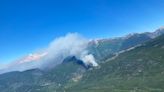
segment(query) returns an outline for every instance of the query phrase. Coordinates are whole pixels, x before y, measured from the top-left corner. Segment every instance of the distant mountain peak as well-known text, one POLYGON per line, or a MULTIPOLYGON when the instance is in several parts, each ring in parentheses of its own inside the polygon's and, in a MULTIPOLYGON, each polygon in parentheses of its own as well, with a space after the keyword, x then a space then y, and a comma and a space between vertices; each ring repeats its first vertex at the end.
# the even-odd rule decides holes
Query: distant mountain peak
POLYGON ((164 26, 163 26, 159 28, 155 31, 151 33, 148 33, 148 34, 151 38, 155 38, 163 34, 164 34, 164 26))
POLYGON ((162 26, 158 29, 160 30, 164 30, 164 26, 162 26))
POLYGON ((17 61, 20 63, 24 63, 28 62, 37 61, 41 59, 42 58, 48 54, 45 52, 43 53, 38 53, 30 54, 24 57, 17 61))
POLYGON ((162 33, 163 35, 164 31, 164 26, 161 27, 154 32, 155 33, 161 34, 162 33))

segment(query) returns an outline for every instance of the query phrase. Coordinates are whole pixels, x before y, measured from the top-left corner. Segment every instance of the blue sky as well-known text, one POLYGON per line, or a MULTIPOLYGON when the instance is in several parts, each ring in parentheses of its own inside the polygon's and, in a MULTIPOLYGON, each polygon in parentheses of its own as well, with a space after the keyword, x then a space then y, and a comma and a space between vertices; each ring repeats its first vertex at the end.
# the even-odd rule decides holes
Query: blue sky
POLYGON ((161 26, 164 25, 164 0, 1 0, 0 3, 0 59, 0 63, 5 63, 13 60, 24 55, 45 47, 55 38, 66 34, 70 32, 77 32, 88 38, 107 38, 125 35, 125 34, 133 32, 137 32, 152 31, 161 26))

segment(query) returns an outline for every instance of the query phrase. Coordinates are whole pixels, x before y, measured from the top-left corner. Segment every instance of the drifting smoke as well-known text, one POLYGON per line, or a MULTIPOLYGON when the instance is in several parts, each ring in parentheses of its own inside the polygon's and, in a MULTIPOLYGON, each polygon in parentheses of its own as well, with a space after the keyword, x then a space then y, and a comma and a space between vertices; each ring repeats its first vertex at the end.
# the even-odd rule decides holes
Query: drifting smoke
POLYGON ((86 66, 90 65, 95 67, 98 66, 98 65, 95 60, 94 56, 92 54, 88 54, 88 50, 84 50, 80 55, 80 58, 79 59, 83 61, 83 62, 86 66))
POLYGON ((43 53, 37 54, 29 54, 31 55, 22 60, 17 61, 8 65, 5 71, 23 71, 28 69, 37 68, 41 68, 41 69, 54 67, 55 66, 63 62, 64 59, 69 56, 74 56, 78 59, 82 60, 85 65, 88 66, 86 65, 98 66, 98 65, 95 60, 93 55, 88 53, 87 47, 88 47, 89 40, 76 33, 70 33, 66 35, 67 36, 57 38, 52 41, 49 46, 45 49, 43 53), (36 61, 38 62, 33 62, 36 61), (19 68, 18 66, 19 64, 19 68))
POLYGON ((61 37, 54 40, 47 49, 46 52, 48 53, 46 57, 45 57, 43 62, 42 67, 46 66, 51 67, 53 67, 58 64, 62 63, 62 62, 66 57, 70 56, 74 56, 81 60, 83 60, 83 61, 86 65, 91 64, 95 66, 96 66, 97 62, 95 65, 95 60, 93 56, 92 57, 90 56, 92 55, 90 54, 89 56, 87 49, 89 40, 88 40, 76 33, 69 33, 71 34, 67 34, 65 37, 61 37), (91 57, 89 58, 87 57, 91 57))

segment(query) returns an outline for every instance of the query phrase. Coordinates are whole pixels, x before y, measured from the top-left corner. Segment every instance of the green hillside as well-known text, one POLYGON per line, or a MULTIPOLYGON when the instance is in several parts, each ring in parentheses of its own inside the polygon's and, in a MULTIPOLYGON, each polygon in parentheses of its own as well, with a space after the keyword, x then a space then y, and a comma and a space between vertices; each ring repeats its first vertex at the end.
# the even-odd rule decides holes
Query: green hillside
POLYGON ((143 45, 132 50, 121 54, 115 59, 107 62, 100 65, 102 67, 99 69, 97 69, 87 72, 81 80, 76 85, 64 90, 67 92, 164 92, 164 65, 164 36, 161 36, 151 41, 144 44, 143 45))
POLYGON ((148 34, 144 33, 139 34, 137 33, 135 34, 123 37, 112 39, 103 39, 94 41, 90 44, 89 49, 90 53, 92 53, 94 55, 98 62, 104 61, 105 60, 111 57, 113 57, 113 55, 119 51, 128 49, 129 48, 130 48, 139 44, 141 44, 148 41, 152 39, 149 35, 148 37, 148 34))
MULTIPOLYGON (((0 92, 164 92, 164 77, 163 79, 164 73, 164 36, 161 36, 157 38, 145 43, 140 46, 133 49, 120 54, 114 59, 110 60, 109 58, 105 59, 104 62, 100 62, 99 67, 92 69, 94 68, 87 69, 77 62, 76 58, 71 59, 67 59, 57 66, 49 70, 44 71, 37 69, 28 70, 23 72, 13 72, 2 74, 0 76, 0 92)), ((104 49, 103 45, 102 46, 104 49)))
POLYGON ((52 69, 44 71, 38 69, 34 69, 21 72, 11 72, 3 74, 0 75, 0 92, 54 92, 55 89, 58 92, 62 92, 64 87, 68 81, 73 82, 78 80, 77 76, 81 76, 82 74, 86 72, 86 68, 85 68, 76 62, 79 60, 73 59, 69 59, 69 61, 68 62, 64 62, 61 64, 60 64, 52 69))

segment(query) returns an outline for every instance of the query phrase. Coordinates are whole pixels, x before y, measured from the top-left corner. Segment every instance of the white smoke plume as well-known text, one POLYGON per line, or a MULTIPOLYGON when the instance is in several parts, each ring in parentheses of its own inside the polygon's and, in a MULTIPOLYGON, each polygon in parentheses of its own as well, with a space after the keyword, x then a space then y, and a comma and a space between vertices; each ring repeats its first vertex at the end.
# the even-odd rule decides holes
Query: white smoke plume
POLYGON ((6 72, 11 71, 23 71, 28 69, 37 68, 50 68, 55 66, 61 63, 66 57, 70 56, 74 56, 79 59, 83 61, 85 65, 87 65, 98 66, 98 65, 95 60, 93 55, 88 53, 87 47, 88 47, 89 40, 83 37, 77 33, 70 33, 65 36, 54 39, 50 44, 42 53, 32 54, 28 55, 28 56, 18 60, 10 64, 6 65, 6 68, 2 70, 6 72), (38 62, 33 62, 36 61, 38 62))
POLYGON ((86 48, 87 48, 89 40, 83 37, 76 33, 70 33, 66 35, 66 36, 55 39, 53 42, 52 41, 46 51, 48 53, 46 57, 44 59, 43 64, 44 62, 43 66, 44 65, 50 64, 47 66, 51 67, 50 66, 54 67, 56 65, 61 63, 66 57, 71 56, 75 56, 79 59, 83 60, 88 60, 83 63, 88 62, 95 62, 95 60, 93 59, 94 61, 89 61, 91 60, 83 59, 83 58, 89 54, 85 52, 88 52, 86 48), (46 62, 47 61, 49 62, 46 62))
POLYGON ((86 50, 84 51, 80 54, 80 58, 79 59, 83 61, 86 66, 90 65, 95 67, 99 65, 97 64, 93 55, 88 53, 88 50, 86 50))

